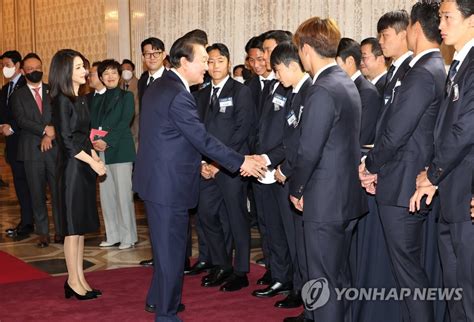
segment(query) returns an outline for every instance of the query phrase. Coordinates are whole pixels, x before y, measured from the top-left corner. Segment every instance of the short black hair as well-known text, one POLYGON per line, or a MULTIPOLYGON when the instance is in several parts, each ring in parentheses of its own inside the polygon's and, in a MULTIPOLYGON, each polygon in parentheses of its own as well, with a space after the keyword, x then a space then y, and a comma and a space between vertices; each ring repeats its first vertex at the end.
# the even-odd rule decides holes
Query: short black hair
POLYGON ((136 70, 135 69, 135 65, 131 60, 127 59, 123 59, 121 65, 128 64, 132 67, 132 71, 136 70))
POLYGON ((272 68, 274 69, 276 65, 283 64, 288 67, 291 62, 297 62, 303 72, 304 68, 298 54, 298 48, 293 43, 289 42, 282 42, 276 46, 272 52, 270 60, 272 68))
POLYGON ((246 53, 248 54, 250 50, 251 49, 255 48, 260 50, 263 51, 263 40, 261 36, 255 36, 250 39, 249 40, 246 45, 245 48, 246 53))
POLYGON ((188 36, 184 35, 176 40, 173 44, 170 50, 169 55, 169 59, 171 66, 178 69, 181 65, 180 59, 183 57, 188 61, 191 62, 194 60, 194 45, 200 45, 204 46, 200 40, 192 36, 188 36))
POLYGON ((458 9, 461 13, 464 18, 467 18, 474 14, 474 2, 471 0, 457 0, 454 2, 456 2, 458 9))
POLYGON ((24 64, 25 61, 29 59, 36 59, 40 61, 42 64, 42 61, 39 56, 35 53, 29 53, 25 56, 24 56, 20 64, 20 68, 23 68, 24 64))
POLYGON ((96 61, 92 63, 91 67, 98 67, 101 63, 101 61, 96 61))
POLYGON ((228 60, 229 62, 230 60, 230 55, 229 50, 227 46, 221 43, 215 43, 206 48, 207 54, 208 53, 213 50, 218 50, 222 56, 226 57, 228 60))
POLYGON ((53 99, 61 93, 66 96, 72 99, 76 97, 73 86, 72 77, 74 65, 74 59, 77 57, 83 58, 83 56, 80 52, 70 49, 62 49, 55 53, 52 59, 51 64, 49 69, 49 73, 48 82, 50 86, 50 94, 53 99))
POLYGON ((232 72, 233 70, 233 74, 235 74, 235 71, 240 68, 242 68, 243 71, 245 69, 245 65, 244 64, 240 64, 235 66, 234 65, 232 72))
POLYGON ((407 29, 409 22, 409 18, 408 14, 406 10, 396 10, 385 13, 378 21, 377 26, 377 32, 380 33, 384 30, 390 27, 394 29, 397 34, 402 31, 407 29))
POLYGON ((411 10, 410 17, 410 24, 412 25, 419 22, 425 36, 429 41, 434 42, 441 44, 442 40, 441 34, 439 29, 440 19, 438 12, 439 12, 439 3, 417 2, 419 3, 414 4, 411 10))
POLYGON ((141 46, 141 50, 143 54, 144 52, 144 47, 147 45, 151 45, 152 49, 165 51, 165 46, 162 40, 159 39, 155 37, 151 37, 142 41, 141 46))
POLYGON ((195 29, 186 33, 183 37, 191 37, 196 38, 199 42, 201 44, 204 46, 207 46, 208 42, 208 38, 207 33, 203 30, 199 29, 195 29))
POLYGON ((15 50, 11 50, 13 51, 7 51, 0 57, 3 58, 7 58, 11 59, 14 64, 21 62, 22 58, 21 54, 17 51, 15 50))
POLYGON ((99 65, 97 69, 98 76, 101 77, 102 77, 103 73, 108 69, 116 69, 118 72, 119 76, 121 76, 122 70, 121 66, 119 62, 113 59, 105 59, 107 60, 103 60, 99 65))
POLYGON ((337 51, 337 57, 339 57, 345 62, 348 57, 353 57, 354 61, 355 61, 356 67, 358 70, 360 67, 362 53, 361 55, 361 48, 360 44, 356 41, 350 38, 342 38, 339 43, 337 51))
POLYGON ((369 37, 362 40, 361 45, 361 47, 367 45, 371 45, 371 51, 376 57, 383 56, 383 52, 381 48, 380 44, 377 38, 373 37, 369 37))
POLYGON ((292 38, 292 33, 288 31, 282 30, 271 30, 266 32, 261 35, 263 41, 270 39, 274 39, 275 40, 277 44, 279 44, 283 42, 291 42, 292 38))

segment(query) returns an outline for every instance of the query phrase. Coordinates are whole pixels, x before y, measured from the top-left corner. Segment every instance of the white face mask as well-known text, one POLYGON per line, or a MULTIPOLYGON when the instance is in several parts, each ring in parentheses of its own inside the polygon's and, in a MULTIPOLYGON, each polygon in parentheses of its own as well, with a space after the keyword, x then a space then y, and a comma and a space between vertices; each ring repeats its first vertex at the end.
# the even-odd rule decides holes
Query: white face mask
POLYGON ((16 68, 14 67, 10 67, 4 66, 3 69, 3 74, 5 78, 9 79, 15 74, 16 68))
POLYGON ((235 80, 241 83, 244 83, 245 80, 244 79, 242 76, 237 76, 233 78, 235 79, 233 80, 235 80))
POLYGON ((131 80, 133 76, 133 72, 132 72, 128 70, 123 70, 122 73, 122 78, 126 81, 127 81, 131 80))

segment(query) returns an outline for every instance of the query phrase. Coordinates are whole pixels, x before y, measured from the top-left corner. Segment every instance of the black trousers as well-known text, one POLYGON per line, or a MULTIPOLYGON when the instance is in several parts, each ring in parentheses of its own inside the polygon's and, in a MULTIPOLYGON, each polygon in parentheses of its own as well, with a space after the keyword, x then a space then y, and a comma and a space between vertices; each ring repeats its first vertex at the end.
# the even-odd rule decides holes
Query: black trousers
POLYGON ((474 321, 474 224, 470 221, 455 223, 448 223, 442 218, 443 214, 441 214, 438 229, 439 233, 438 242, 443 273, 444 287, 449 288, 462 288, 462 300, 452 300, 448 301, 448 311, 452 322, 464 321, 462 322, 474 321))
POLYGON ((201 180, 201 186, 198 210, 198 216, 202 226, 203 232, 209 252, 211 256, 211 260, 214 265, 218 265, 224 268, 230 268, 233 266, 235 271, 242 273, 249 273, 250 265, 250 226, 247 215, 246 204, 246 183, 238 176, 234 177, 220 171, 213 180, 201 180), (235 248, 235 255, 234 262, 232 262, 232 243, 235 248))
MULTIPOLYGON (((378 206, 392 268, 395 278, 396 284, 398 288, 407 288, 411 289, 413 294, 415 288, 430 288, 430 283, 427 274, 423 266, 423 232, 426 215, 410 214, 408 208, 402 207, 382 205, 380 203, 378 206)), ((400 301, 402 317, 404 322, 420 322, 424 321, 429 322, 434 321, 434 312, 433 303, 429 301, 416 300, 411 296, 404 298, 404 302, 400 301)))

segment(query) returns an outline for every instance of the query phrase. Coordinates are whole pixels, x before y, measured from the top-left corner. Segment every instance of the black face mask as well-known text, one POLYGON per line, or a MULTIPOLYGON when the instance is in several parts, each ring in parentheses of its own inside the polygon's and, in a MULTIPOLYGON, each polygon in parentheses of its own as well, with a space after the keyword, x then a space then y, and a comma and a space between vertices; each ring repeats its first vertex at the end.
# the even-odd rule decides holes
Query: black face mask
POLYGON ((41 82, 43 76, 43 72, 39 71, 33 71, 33 72, 25 74, 25 77, 30 81, 34 83, 38 83, 41 82))

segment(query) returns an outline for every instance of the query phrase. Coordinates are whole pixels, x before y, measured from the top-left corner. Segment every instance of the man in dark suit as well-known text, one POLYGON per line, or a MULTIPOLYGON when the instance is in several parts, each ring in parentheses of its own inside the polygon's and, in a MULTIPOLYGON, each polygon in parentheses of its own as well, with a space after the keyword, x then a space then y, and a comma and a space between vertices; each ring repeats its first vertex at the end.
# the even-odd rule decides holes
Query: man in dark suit
MULTIPOLYGON (((268 238, 269 262, 272 280, 268 286, 254 291, 252 295, 259 297, 272 297, 278 294, 286 293, 293 289, 293 263, 297 263, 296 256, 293 215, 291 211, 291 206, 288 200, 288 187, 283 186, 275 181, 273 175, 269 172, 270 182, 263 182, 255 181, 253 187, 257 208, 258 215, 263 218, 268 238)), ((269 86, 268 93, 262 92, 260 113, 257 124, 253 150, 267 165, 274 169, 284 160, 285 155, 283 141, 286 118, 287 98, 290 89, 285 87, 276 80, 272 80, 269 86)), ((267 70, 272 70, 270 58, 272 51, 278 44, 291 41, 291 33, 281 30, 273 30, 262 34, 265 65, 267 70)))
MULTIPOLYGON (((246 182, 237 174, 231 174, 212 160, 204 159, 201 165, 201 173, 200 194, 198 208, 198 215, 212 262, 216 267, 210 273, 202 279, 202 285, 206 287, 221 286, 220 291, 236 291, 248 285, 248 280, 246 275, 249 271, 250 243, 250 228, 246 213, 246 182), (235 255, 234 266, 232 263, 232 240, 235 246, 235 255)), ((249 154, 248 137, 255 118, 255 107, 249 88, 229 77, 230 61, 229 49, 223 44, 217 43, 207 47, 209 72, 212 79, 211 86, 206 87, 195 94, 199 115, 208 132, 213 135, 229 147, 242 154, 249 154)))
POLYGON ((375 136, 375 129, 378 115, 381 105, 381 97, 375 86, 365 79, 360 70, 361 58, 361 53, 360 46, 355 40, 348 38, 342 38, 339 44, 336 60, 338 64, 349 76, 354 81, 359 93, 362 105, 361 129, 360 136, 360 142, 361 146, 373 144, 375 136))
POLYGON ((363 75, 375 86, 382 96, 386 80, 387 69, 386 68, 386 60, 384 56, 381 47, 376 37, 370 37, 363 40, 360 47, 361 53, 361 57, 360 70, 363 75))
MULTIPOLYGON (((287 96, 287 104, 285 110, 285 121, 283 143, 285 154, 285 160, 278 165, 274 175, 278 183, 285 186, 286 181, 291 179, 296 158, 300 134, 300 123, 304 109, 304 101, 306 92, 311 84, 311 80, 309 75, 305 73, 298 55, 298 50, 296 46, 289 42, 285 42, 278 45, 273 51, 271 55, 271 65, 275 72, 276 77, 283 86, 292 89, 287 96)), ((285 229, 289 234, 287 238, 288 242, 294 243, 295 252, 291 258, 293 269, 293 289, 286 298, 275 303, 275 306, 281 308, 294 308, 302 305, 301 290, 306 279, 307 274, 306 261, 304 242, 303 219, 301 213, 290 206, 290 216, 287 221, 292 220, 294 222, 285 222, 285 226, 292 229, 285 229)), ((290 203, 289 198, 289 192, 287 192, 286 202, 290 203)), ((289 189, 287 184, 285 189, 289 189)))
MULTIPOLYGON (((393 91, 393 95, 380 122, 380 130, 377 135, 374 148, 368 152, 367 157, 360 167, 363 186, 367 187, 368 180, 363 178, 376 173, 368 190, 376 188, 376 198, 383 227, 387 246, 398 288, 407 288, 412 290, 431 287, 423 262, 423 237, 424 223, 429 210, 415 214, 410 213, 408 207, 409 199, 415 190, 416 175, 428 164, 433 152, 433 131, 441 102, 444 95, 443 91, 446 74, 443 59, 439 50, 441 38, 438 28, 439 21, 436 4, 418 3, 412 7, 407 33, 408 47, 414 51, 415 56, 409 64, 410 68, 403 77, 398 79, 393 91)), ((401 304, 401 310, 404 321, 434 321, 433 302, 417 299, 407 296, 401 304)))
POLYGON ((208 56, 203 45, 193 38, 182 37, 175 41, 170 51, 170 61, 174 68, 153 84, 143 97, 142 116, 140 120, 140 140, 133 178, 133 188, 144 200, 149 222, 150 236, 153 244, 154 272, 147 299, 148 303, 156 305, 156 321, 182 321, 176 316, 181 297, 188 222, 188 210, 196 206, 199 194, 199 180, 202 155, 207 156, 232 173, 240 168, 247 175, 261 176, 266 169, 265 165, 248 156, 244 156, 225 146, 213 136, 207 133, 197 114, 195 99, 189 91, 189 86, 202 83, 204 74, 207 69, 208 56))
POLYGON ((142 60, 146 67, 146 71, 142 73, 138 81, 138 94, 140 109, 142 104, 141 102, 144 94, 149 85, 162 76, 165 69, 163 62, 164 59, 167 55, 165 49, 164 43, 159 39, 154 37, 150 37, 142 41, 141 46, 142 56, 143 56, 142 60))
MULTIPOLYGON (((49 245, 49 227, 48 212, 46 202, 46 183, 48 184, 51 196, 52 213, 54 221, 55 231, 59 231, 58 195, 56 180, 56 166, 57 148, 54 142, 54 128, 51 124, 52 107, 50 103, 48 86, 42 82, 42 61, 36 54, 30 53, 24 57, 21 68, 27 84, 16 91, 10 98, 14 116, 21 131, 18 145, 17 160, 23 161, 27 180, 30 191, 36 227, 36 233, 40 236, 38 245, 41 249, 49 245)), ((55 234, 55 241, 61 241, 61 236, 55 234)))
POLYGON ((362 192, 358 187, 357 167, 360 159, 359 133, 360 129, 361 105, 356 86, 335 61, 340 35, 339 29, 333 20, 313 17, 300 24, 293 39, 299 50, 299 55, 304 67, 313 77, 313 85, 307 88, 304 113, 301 122, 301 133, 294 171, 290 181, 290 198, 295 208, 303 212, 305 244, 308 269, 307 284, 309 288, 302 296, 307 310, 306 317, 288 318, 284 321, 348 321, 350 309, 345 301, 336 299, 335 288, 350 287, 350 273, 348 269, 349 252, 352 233, 358 218, 365 210, 362 192), (318 285, 322 286, 321 292, 329 296, 327 303, 318 308, 310 306, 316 302, 313 296, 318 285))
POLYGON ((458 0, 455 1, 443 1, 439 9, 441 35, 446 45, 453 45, 456 50, 443 91, 443 99, 434 132, 434 157, 428 164, 428 170, 420 173, 416 181, 417 189, 410 201, 410 210, 415 211, 421 208, 422 197, 427 194, 426 203, 430 203, 435 193, 439 192, 441 212, 438 228, 438 243, 443 272, 443 281, 446 288, 462 288, 462 300, 448 299, 448 310, 451 321, 474 321, 474 275, 472 269, 474 262, 474 234, 472 220, 472 204, 474 165, 474 59, 474 2, 458 0))
POLYGON ((12 236, 28 236, 33 230, 33 221, 34 219, 30 193, 26 176, 23 162, 17 160, 17 155, 20 133, 20 129, 14 117, 10 98, 15 91, 25 85, 27 80, 20 73, 21 56, 19 52, 15 51, 6 51, 2 57, 3 69, 4 77, 9 81, 2 89, 0 95, 0 133, 6 137, 6 159, 11 168, 15 190, 21 209, 21 219, 16 228, 7 229, 7 233, 12 236))
POLYGON ((387 109, 386 107, 390 104, 392 100, 393 90, 398 80, 401 79, 409 68, 409 63, 412 58, 412 52, 408 50, 408 47, 406 37, 406 30, 409 21, 408 14, 405 10, 396 10, 384 14, 379 20, 377 26, 377 31, 379 35, 379 42, 385 57, 392 59, 392 63, 387 72, 382 99, 382 106, 377 124, 376 132, 378 131, 380 120, 387 109))

